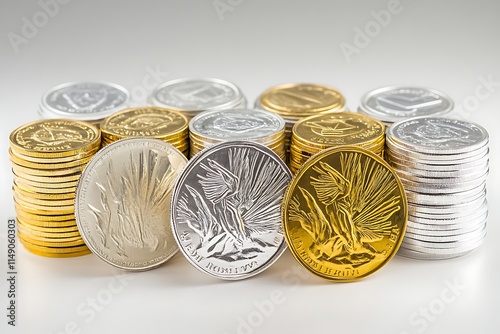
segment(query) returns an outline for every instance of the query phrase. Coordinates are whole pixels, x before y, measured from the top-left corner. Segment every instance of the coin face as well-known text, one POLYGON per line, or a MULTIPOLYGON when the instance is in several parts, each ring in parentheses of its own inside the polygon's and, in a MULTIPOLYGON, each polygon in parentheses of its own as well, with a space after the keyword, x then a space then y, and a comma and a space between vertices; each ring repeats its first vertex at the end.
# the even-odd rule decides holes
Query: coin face
POLYGON ((125 137, 149 137, 161 139, 167 137, 174 137, 187 129, 188 122, 185 116, 178 112, 164 108, 156 107, 142 107, 127 109, 114 114, 105 119, 101 126, 101 130, 110 136, 125 137))
POLYGON ((274 136, 284 129, 285 123, 282 117, 272 113, 264 111, 247 109, 229 109, 230 110, 204 112, 193 118, 190 124, 190 131, 199 136, 217 140, 224 140, 229 138, 234 140, 243 139, 265 138, 274 136))
POLYGON ((128 101, 129 97, 129 93, 122 87, 115 84, 103 82, 71 82, 53 88, 42 98, 41 113, 48 118, 52 118, 65 117, 82 120, 95 120, 104 118, 119 108, 123 108, 128 101))
POLYGON ((285 189, 291 177, 290 171, 280 158, 268 148, 256 143, 242 141, 230 141, 212 146, 191 159, 176 183, 172 198, 171 220, 175 238, 182 252, 192 265, 201 271, 217 278, 233 280, 246 278, 257 274, 271 265, 282 253, 285 248, 285 244, 281 225, 280 206, 285 189))
POLYGON ((100 145, 100 132, 96 127, 84 122, 62 119, 52 119, 32 122, 15 129, 10 135, 11 150, 28 156, 43 157, 59 157, 75 155, 85 151, 89 151, 100 145))
POLYGON ((389 128, 389 134, 392 140, 398 144, 409 148, 413 148, 423 153, 446 154, 457 154, 470 152, 476 154, 476 150, 486 145, 488 141, 488 133, 484 128, 476 124, 456 119, 433 117, 424 117, 420 118, 415 118, 400 122, 389 128))
POLYGON ((176 110, 189 111, 195 112, 204 110, 232 108, 246 104, 245 99, 240 90, 237 86, 224 80, 211 78, 193 79, 195 78, 184 78, 170 81, 163 84, 156 88, 151 97, 151 101, 154 105, 158 105, 176 110))
POLYGON ((432 89, 416 87, 383 87, 370 92, 362 98, 359 110, 368 115, 389 123, 391 123, 405 119, 419 116, 440 115, 450 112, 454 105, 452 100, 446 95, 438 91, 432 89))
POLYGON ((296 123, 292 131, 295 138, 312 145, 334 146, 335 145, 354 145, 379 141, 383 136, 385 129, 383 124, 379 121, 373 118, 358 113, 348 112, 342 112, 338 113, 327 113, 305 118, 296 123))
POLYGON ((178 249, 171 232, 169 222, 170 198, 173 185, 181 170, 188 161, 181 153, 168 143, 154 139, 144 138, 129 138, 111 144, 100 150, 86 167, 77 188, 75 204, 75 213, 77 224, 83 239, 93 253, 106 262, 119 268, 131 270, 144 270, 153 268, 168 260, 178 249))
POLYGON ((282 206, 283 225, 287 243, 294 257, 307 269, 318 276, 335 281, 350 281, 362 278, 371 274, 382 267, 394 256, 402 241, 405 230, 407 217, 407 204, 404 190, 397 176, 386 162, 371 152, 360 148, 344 146, 323 151, 308 160, 292 180, 286 192, 282 206))
POLYGON ((314 84, 286 84, 271 88, 263 93, 260 98, 259 105, 266 110, 278 113, 287 118, 292 118, 303 117, 326 111, 333 111, 342 110, 345 104, 345 99, 339 91, 333 88, 326 86, 314 84))

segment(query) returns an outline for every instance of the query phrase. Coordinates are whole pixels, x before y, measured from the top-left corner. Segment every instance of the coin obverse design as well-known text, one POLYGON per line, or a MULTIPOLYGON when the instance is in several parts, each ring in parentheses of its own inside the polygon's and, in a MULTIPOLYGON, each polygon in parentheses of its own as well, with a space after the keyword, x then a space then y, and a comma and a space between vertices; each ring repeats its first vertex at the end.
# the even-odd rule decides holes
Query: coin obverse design
POLYGON ((147 270, 162 264, 175 254, 178 249, 171 232, 169 222, 170 198, 173 185, 180 172, 187 162, 186 158, 170 144, 156 139, 142 138, 128 138, 113 143, 100 150, 85 168, 76 191, 75 214, 78 228, 85 242, 94 254, 111 265, 128 270, 147 270))
POLYGON ((281 225, 280 206, 284 192, 291 178, 290 171, 281 159, 271 150, 260 144, 244 141, 228 141, 209 147, 190 160, 174 187, 171 209, 171 221, 173 233, 182 252, 190 263, 202 272, 218 278, 232 280, 243 279, 260 273, 277 260, 286 247, 281 225))
POLYGON ((336 281, 352 281, 368 276, 386 264, 396 253, 403 239, 407 217, 407 204, 404 190, 398 177, 389 165, 378 156, 366 150, 351 146, 326 149, 308 160, 292 180, 286 192, 282 205, 283 227, 288 246, 299 263, 317 276, 336 281))

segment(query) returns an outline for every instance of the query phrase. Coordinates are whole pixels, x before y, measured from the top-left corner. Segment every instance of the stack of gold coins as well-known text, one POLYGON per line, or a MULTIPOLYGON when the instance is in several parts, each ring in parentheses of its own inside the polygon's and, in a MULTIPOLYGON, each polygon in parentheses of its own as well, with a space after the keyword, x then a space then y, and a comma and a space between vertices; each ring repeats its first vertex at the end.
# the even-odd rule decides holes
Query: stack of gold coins
POLYGON ((262 93, 255 103, 256 108, 263 109, 278 114, 284 118, 286 122, 285 137, 285 149, 288 157, 290 152, 290 143, 293 125, 299 120, 305 117, 327 112, 342 111, 345 105, 345 98, 337 89, 322 85, 314 84, 297 83, 293 84, 285 84, 276 86, 269 89, 262 93))
POLYGON ((87 122, 63 119, 42 120, 24 125, 14 130, 10 136, 10 157, 14 179, 13 189, 16 212, 18 223, 18 234, 20 242, 30 251, 37 254, 50 257, 70 257, 88 254, 89 250, 80 235, 76 223, 74 213, 75 190, 83 169, 100 147, 101 137, 99 129, 87 122))
POLYGON ((191 157, 200 151, 209 146, 222 142, 232 140, 247 140, 259 143, 271 149, 281 158, 285 160, 284 140, 285 136, 285 120, 280 116, 263 110, 241 109, 230 109, 219 111, 210 111, 202 112, 191 120, 189 125, 191 149, 191 157))
POLYGON ((357 146, 368 150, 382 157, 383 157, 385 141, 385 125, 380 121, 360 113, 346 112, 335 112, 316 115, 305 118, 296 123, 293 128, 292 133, 289 166, 293 174, 313 155, 327 148, 348 145, 357 146))
POLYGON ((158 107, 139 107, 120 111, 109 116, 101 123, 102 139, 102 145, 103 147, 115 141, 126 138, 135 137, 147 137, 161 140, 169 143, 175 147, 187 157, 189 153, 189 142, 188 121, 186 117, 179 112, 164 108, 158 107))

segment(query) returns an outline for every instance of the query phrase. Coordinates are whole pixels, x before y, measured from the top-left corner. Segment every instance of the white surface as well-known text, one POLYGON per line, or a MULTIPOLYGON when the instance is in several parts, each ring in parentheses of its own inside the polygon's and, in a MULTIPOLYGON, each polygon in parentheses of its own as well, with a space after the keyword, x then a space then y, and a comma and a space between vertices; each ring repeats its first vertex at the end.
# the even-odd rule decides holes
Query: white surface
POLYGON ((72 259, 49 259, 32 255, 18 245, 18 326, 14 329, 6 324, 7 283, 3 277, 0 284, 1 333, 213 333, 329 333, 498 333, 498 281, 499 227, 498 112, 500 104, 500 85, 480 88, 482 78, 500 82, 499 3, 494 1, 401 1, 400 14, 392 15, 390 21, 348 64, 339 46, 343 42, 353 45, 356 27, 363 29, 374 20, 370 12, 389 8, 387 1, 255 1, 220 0, 233 8, 220 19, 212 1, 75 1, 59 6, 59 11, 15 52, 9 43, 8 32, 21 33, 24 16, 30 21, 42 8, 38 2, 0 0, 1 36, 0 49, 1 167, 0 267, 6 273, 6 220, 15 214, 10 192, 11 178, 7 151, 9 133, 19 125, 37 119, 37 107, 42 94, 55 85, 69 81, 88 80, 111 81, 129 88, 137 104, 142 103, 143 92, 166 80, 187 76, 224 78, 239 85, 251 103, 260 92, 275 84, 298 81, 323 83, 337 87, 345 94, 349 108, 356 109, 361 96, 368 90, 387 85, 409 84, 432 87, 450 95, 459 107, 479 93, 478 108, 461 109, 459 116, 478 122, 489 130, 491 138, 491 172, 488 182, 490 208, 489 233, 483 246, 465 257, 445 261, 427 262, 395 257, 386 267, 364 280, 347 284, 337 284, 314 277, 296 263, 288 252, 266 272, 247 280, 235 282, 220 281, 197 272, 180 254, 158 269, 136 274, 123 274, 91 255, 72 259), (263 316, 256 305, 270 299, 275 301, 273 306, 263 316), (446 282, 455 281, 466 287, 453 293, 446 282), (241 319, 259 326, 241 328, 241 319), (92 299, 97 299, 97 311, 90 312, 92 299), (123 275, 126 283, 120 283, 113 275, 123 275), (422 313, 431 307, 427 319, 422 313), (156 68, 162 73, 152 76, 156 68))

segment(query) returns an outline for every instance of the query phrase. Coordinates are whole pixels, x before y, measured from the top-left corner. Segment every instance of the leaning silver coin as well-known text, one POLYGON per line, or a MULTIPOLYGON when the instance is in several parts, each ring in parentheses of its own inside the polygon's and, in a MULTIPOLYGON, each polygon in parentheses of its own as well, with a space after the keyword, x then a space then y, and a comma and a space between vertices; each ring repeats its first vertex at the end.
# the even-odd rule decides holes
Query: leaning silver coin
POLYGON ((171 145, 160 140, 143 138, 129 138, 112 143, 101 150, 93 157, 83 172, 76 191, 75 214, 78 228, 83 239, 92 252, 104 261, 118 268, 137 271, 151 269, 165 262, 177 252, 178 248, 171 231, 169 222, 170 212, 170 198, 174 183, 187 161, 183 154, 171 145))
POLYGON ((202 151, 190 160, 174 187, 171 205, 171 221, 173 233, 181 251, 189 262, 202 272, 218 278, 231 280, 244 279, 262 272, 279 258, 286 246, 281 225, 280 207, 285 190, 291 179, 291 173, 282 160, 272 151, 263 145, 246 141, 230 141, 214 145, 202 151))

